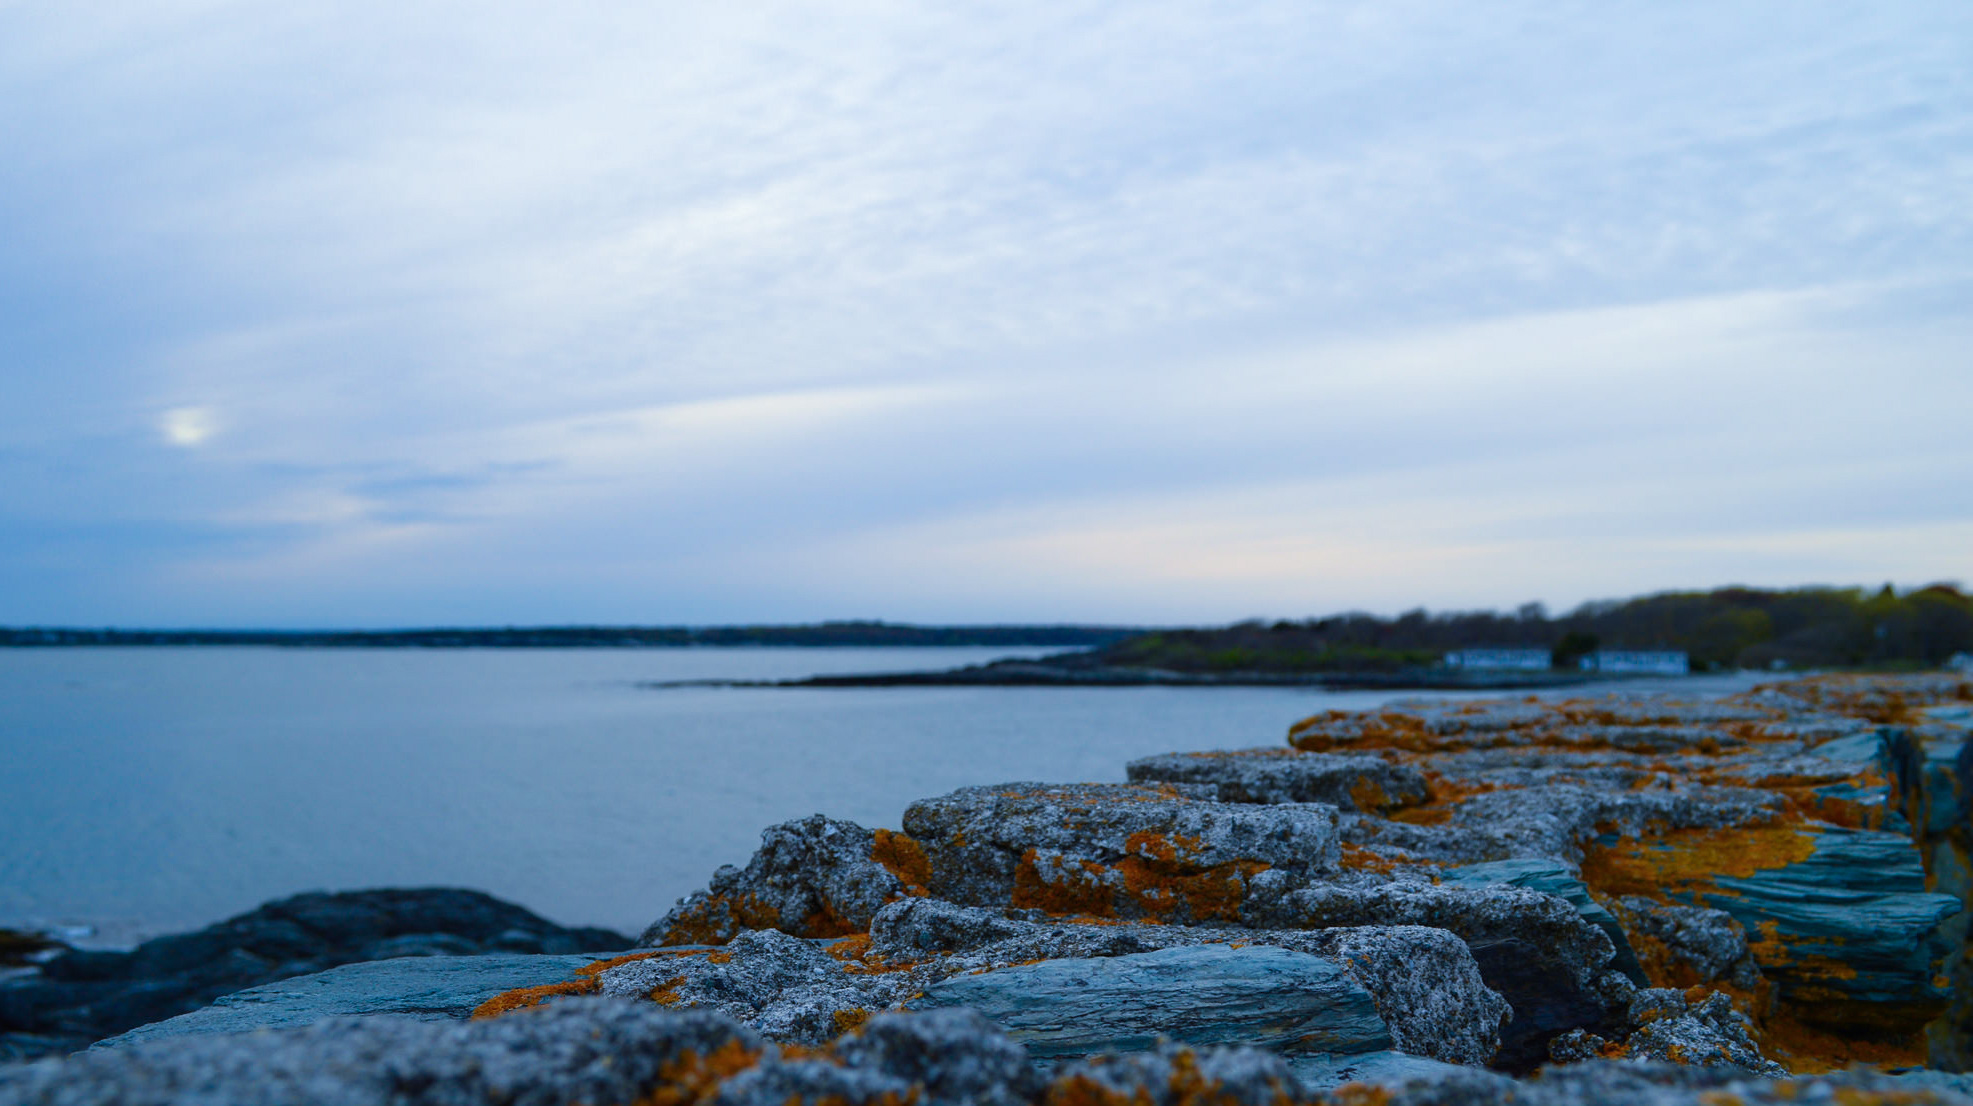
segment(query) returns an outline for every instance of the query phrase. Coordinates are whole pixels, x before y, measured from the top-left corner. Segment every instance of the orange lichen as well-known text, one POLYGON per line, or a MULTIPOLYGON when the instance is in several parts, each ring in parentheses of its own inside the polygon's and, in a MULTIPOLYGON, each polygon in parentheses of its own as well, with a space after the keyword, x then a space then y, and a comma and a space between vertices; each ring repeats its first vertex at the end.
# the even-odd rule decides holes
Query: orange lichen
POLYGON ((1325 1100, 1333 1106, 1387 1106, 1393 1099, 1392 1091, 1382 1086, 1361 1082, 1350 1082, 1342 1085, 1329 1092, 1325 1100))
POLYGON ((914 839, 904 834, 879 827, 876 831, 870 859, 884 867, 905 886, 907 895, 922 897, 929 895, 929 886, 932 881, 931 864, 921 845, 914 839))
POLYGON ((1340 846, 1340 865, 1347 869, 1380 873, 1389 873, 1399 866, 1398 862, 1353 842, 1343 842, 1340 846))
POLYGON ((1439 825, 1449 821, 1456 807, 1468 798, 1502 789, 1502 785, 1493 782, 1452 779, 1438 772, 1428 770, 1424 773, 1428 787, 1428 798, 1424 803, 1405 809, 1391 812, 1388 816, 1391 820, 1420 825, 1439 825))
POLYGON ((632 1106, 697 1106, 716 1097, 720 1084, 731 1077, 756 1066, 761 1058, 760 1051, 747 1049, 735 1038, 702 1057, 694 1050, 685 1050, 676 1058, 661 1065, 658 1073, 659 1083, 636 1101, 632 1106))
POLYGON ((1349 789, 1349 795, 1357 810, 1374 814, 1397 804, 1377 781, 1367 775, 1359 777, 1349 789))
POLYGON ((1087 914, 1103 917, 1116 915, 1113 889, 1101 878, 1109 871, 1102 865, 1086 860, 1070 864, 1058 855, 1048 858, 1046 874, 1036 848, 1028 848, 1017 864, 1010 905, 1019 909, 1039 909, 1049 914, 1087 914))
POLYGON ((833 1013, 832 1018, 838 1035, 857 1031, 872 1018, 872 1010, 860 1007, 837 1010, 833 1013))
POLYGON ((741 896, 712 896, 685 913, 668 929, 660 945, 722 944, 731 938, 733 929, 759 929, 780 928, 781 920, 778 910, 751 892, 741 896))
POLYGON ((648 996, 650 1000, 661 1005, 670 1006, 678 1004, 681 1000, 679 990, 685 982, 685 977, 678 976, 664 982, 651 990, 648 996))
POLYGON ((1806 861, 1815 851, 1815 835, 1793 824, 1771 823, 1762 825, 1708 829, 1667 829, 1644 840, 1626 837, 1610 845, 1585 844, 1581 878, 1594 890, 1609 896, 1640 895, 1667 901, 1669 892, 1711 889, 1717 876, 1745 878, 1761 872, 1806 861))
POLYGON ((1120 861, 1116 868, 1123 875, 1125 892, 1134 897, 1137 908, 1154 918, 1165 919, 1182 910, 1185 921, 1194 924, 1209 920, 1237 922, 1250 877, 1271 866, 1260 862, 1234 861, 1192 871, 1180 865, 1156 864, 1131 855, 1120 861))
POLYGON ((597 991, 600 985, 593 978, 510 990, 494 996, 476 1007, 470 1016, 474 1019, 487 1019, 501 1016, 516 1010, 535 1006, 554 996, 588 994, 597 991))
MULTIPOLYGON (((1151 1106, 1155 1100, 1173 1106, 1234 1106, 1239 1100, 1225 1090, 1222 1082, 1207 1078, 1199 1069, 1195 1054, 1186 1049, 1170 1057, 1171 1070, 1165 1094, 1154 1099, 1146 1087, 1127 1093, 1114 1090, 1086 1075, 1078 1074, 1055 1080, 1043 1091, 1041 1106, 1151 1106)), ((1349 1102, 1354 1106, 1380 1106, 1390 1100, 1387 1092, 1384 1099, 1329 1099, 1349 1102)), ((1289 1106, 1290 1100, 1284 1087, 1276 1090, 1276 1106, 1289 1106)))

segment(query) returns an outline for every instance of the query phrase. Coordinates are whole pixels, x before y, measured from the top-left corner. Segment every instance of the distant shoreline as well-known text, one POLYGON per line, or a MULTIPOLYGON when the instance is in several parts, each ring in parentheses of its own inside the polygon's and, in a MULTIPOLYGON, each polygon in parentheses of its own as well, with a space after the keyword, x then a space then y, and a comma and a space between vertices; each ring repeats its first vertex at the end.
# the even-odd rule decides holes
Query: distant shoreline
POLYGON ((1108 645, 1145 632, 1146 628, 1078 625, 976 625, 926 626, 872 622, 829 622, 812 624, 733 626, 603 626, 436 628, 367 631, 351 630, 97 629, 62 627, 0 627, 0 648, 157 647, 253 646, 284 648, 399 648, 422 649, 493 648, 674 648, 763 646, 788 647, 1037 647, 1090 648, 1108 645))
POLYGON ((1415 667, 1392 670, 1334 670, 1315 672, 1234 671, 1202 673, 1103 664, 1095 654, 1077 653, 1030 659, 1011 659, 941 671, 845 674, 769 681, 719 680, 650 681, 638 686, 654 689, 699 687, 772 688, 859 688, 928 686, 1075 687, 1319 687, 1343 690, 1536 690, 1611 682, 1611 675, 1570 671, 1481 670, 1415 667))

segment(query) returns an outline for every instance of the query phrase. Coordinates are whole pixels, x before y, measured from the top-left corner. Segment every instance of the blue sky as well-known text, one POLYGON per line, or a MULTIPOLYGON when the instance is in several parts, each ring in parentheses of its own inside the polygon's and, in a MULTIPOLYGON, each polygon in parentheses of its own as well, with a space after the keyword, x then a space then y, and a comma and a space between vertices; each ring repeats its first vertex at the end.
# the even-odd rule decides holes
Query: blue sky
POLYGON ((1973 7, 1960 3, 1380 3, 654 5, 172 1, 0 4, 0 335, 0 623, 292 626, 821 619, 1203 621, 1361 609, 1509 607, 1713 584, 1920 583, 1973 575, 1973 7))

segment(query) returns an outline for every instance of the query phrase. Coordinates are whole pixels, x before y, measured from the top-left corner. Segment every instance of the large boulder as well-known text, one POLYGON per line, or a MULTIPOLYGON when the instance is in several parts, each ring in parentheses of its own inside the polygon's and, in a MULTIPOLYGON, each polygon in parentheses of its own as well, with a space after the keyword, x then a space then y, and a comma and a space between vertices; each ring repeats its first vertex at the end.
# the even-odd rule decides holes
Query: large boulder
POLYGON ((1050 914, 1149 919, 1181 925, 1236 921, 1254 876, 1272 870, 1299 874, 1334 869, 1339 857, 1336 807, 1318 803, 1267 805, 1217 802, 1211 786, 1176 784, 1053 785, 1014 783, 965 789, 909 805, 902 826, 929 860, 931 895, 967 905, 1040 909, 1050 914))
POLYGON ((722 943, 748 929, 775 929, 805 937, 835 937, 866 930, 877 909, 910 893, 922 894, 924 860, 914 843, 895 834, 817 815, 764 829, 761 845, 745 867, 721 866, 705 889, 689 895, 644 931, 639 944, 650 946, 722 943))

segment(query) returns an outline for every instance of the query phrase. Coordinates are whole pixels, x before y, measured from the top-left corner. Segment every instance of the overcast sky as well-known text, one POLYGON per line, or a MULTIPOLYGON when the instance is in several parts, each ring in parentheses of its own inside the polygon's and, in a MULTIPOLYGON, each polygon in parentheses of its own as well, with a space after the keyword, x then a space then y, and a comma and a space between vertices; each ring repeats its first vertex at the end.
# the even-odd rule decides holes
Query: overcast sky
POLYGON ((319 626, 817 620, 1208 622, 1362 609, 1511 607, 1715 584, 1920 583, 1973 576, 1973 4, 1938 2, 1375 2, 722 5, 0 0, 0 623, 319 626))

